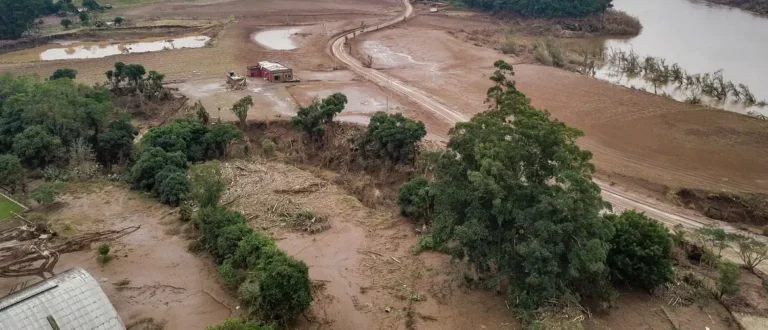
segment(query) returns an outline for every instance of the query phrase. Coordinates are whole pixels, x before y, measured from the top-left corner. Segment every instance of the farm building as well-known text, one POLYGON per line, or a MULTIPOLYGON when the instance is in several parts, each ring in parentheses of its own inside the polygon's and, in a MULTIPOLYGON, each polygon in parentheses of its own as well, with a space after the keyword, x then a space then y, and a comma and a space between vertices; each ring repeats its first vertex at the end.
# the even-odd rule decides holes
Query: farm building
POLYGON ((126 330, 125 326, 114 308, 96 280, 91 275, 81 268, 73 268, 0 299, 0 329, 27 330, 57 329, 100 330, 126 330))
POLYGON ((292 69, 276 62, 262 61, 256 65, 247 67, 249 77, 262 77, 266 80, 272 82, 288 82, 294 80, 292 69))

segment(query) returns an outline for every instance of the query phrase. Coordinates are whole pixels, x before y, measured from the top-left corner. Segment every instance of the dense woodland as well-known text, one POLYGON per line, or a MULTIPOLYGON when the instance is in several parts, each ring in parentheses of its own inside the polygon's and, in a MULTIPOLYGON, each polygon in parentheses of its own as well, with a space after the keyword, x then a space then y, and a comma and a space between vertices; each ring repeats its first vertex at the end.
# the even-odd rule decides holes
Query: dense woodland
POLYGON ((527 17, 580 17, 602 12, 611 7, 612 0, 463 0, 467 5, 489 11, 501 13, 507 12, 514 13, 527 17))

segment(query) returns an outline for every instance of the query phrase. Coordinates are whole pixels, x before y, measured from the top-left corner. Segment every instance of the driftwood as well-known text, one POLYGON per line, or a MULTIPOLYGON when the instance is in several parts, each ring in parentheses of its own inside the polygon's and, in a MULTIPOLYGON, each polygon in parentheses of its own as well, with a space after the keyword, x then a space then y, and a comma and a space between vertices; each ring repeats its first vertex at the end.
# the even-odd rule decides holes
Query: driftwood
MULTIPOLYGON (((89 248, 91 244, 98 242, 111 241, 137 231, 141 226, 132 226, 117 230, 108 230, 83 234, 72 238, 64 242, 52 246, 50 241, 55 235, 44 225, 34 225, 38 231, 30 231, 35 233, 42 232, 29 243, 30 239, 20 240, 16 238, 29 238, 30 229, 25 225, 15 229, 21 235, 15 235, 0 233, 0 238, 11 238, 11 242, 6 240, 4 246, 0 248, 0 278, 9 277, 38 276, 45 279, 47 274, 54 276, 53 270, 58 261, 61 254, 76 252, 89 248)), ((8 232, 14 233, 13 229, 8 232)))

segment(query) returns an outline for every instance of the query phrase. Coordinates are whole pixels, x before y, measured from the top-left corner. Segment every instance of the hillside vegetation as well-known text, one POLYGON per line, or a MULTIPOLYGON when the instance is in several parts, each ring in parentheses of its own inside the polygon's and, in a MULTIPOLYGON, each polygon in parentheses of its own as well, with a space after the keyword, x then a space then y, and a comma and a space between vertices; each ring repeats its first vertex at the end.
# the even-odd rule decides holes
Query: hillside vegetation
POLYGON ((495 12, 511 12, 528 17, 580 17, 602 12, 611 7, 612 0, 463 0, 469 6, 495 12))

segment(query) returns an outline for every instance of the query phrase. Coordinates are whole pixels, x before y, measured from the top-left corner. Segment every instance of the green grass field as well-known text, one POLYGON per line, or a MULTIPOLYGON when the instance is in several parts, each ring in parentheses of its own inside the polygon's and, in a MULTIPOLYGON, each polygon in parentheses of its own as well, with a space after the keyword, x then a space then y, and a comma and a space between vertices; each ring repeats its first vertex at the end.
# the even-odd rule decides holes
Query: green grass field
POLYGON ((1 221, 11 216, 13 212, 19 213, 23 211, 23 208, 17 204, 1 196, 0 197, 0 221, 1 221))

